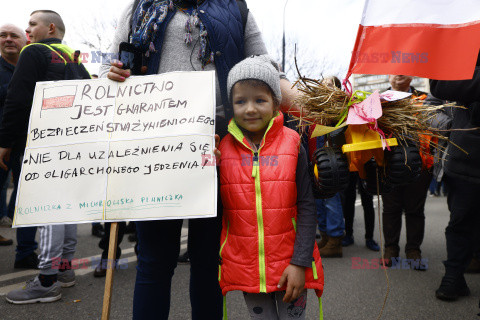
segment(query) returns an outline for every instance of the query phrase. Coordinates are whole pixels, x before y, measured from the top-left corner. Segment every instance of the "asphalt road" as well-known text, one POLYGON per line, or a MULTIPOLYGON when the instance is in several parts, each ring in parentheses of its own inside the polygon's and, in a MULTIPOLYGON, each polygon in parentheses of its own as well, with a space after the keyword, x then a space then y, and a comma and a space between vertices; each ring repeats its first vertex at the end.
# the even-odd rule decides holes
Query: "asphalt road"
MULTIPOLYGON (((381 319, 407 319, 436 320, 479 319, 480 274, 465 275, 473 295, 455 302, 446 303, 435 299, 434 292, 439 284, 444 271, 442 261, 446 256, 444 231, 449 216, 445 198, 428 198, 426 209, 426 226, 425 239, 422 248, 424 258, 428 259, 429 269, 425 272, 412 270, 394 269, 388 270, 389 286, 388 297, 381 319)), ((352 259, 359 258, 368 260, 378 258, 379 254, 366 249, 363 239, 364 227, 362 209, 358 205, 354 229, 355 244, 344 249, 344 258, 323 259, 325 274, 325 287, 323 299, 324 320, 365 319, 377 319, 382 307, 387 291, 387 282, 384 270, 363 268, 359 269, 352 268, 352 259)), ((93 268, 79 270, 77 274, 77 283, 73 288, 63 289, 63 299, 54 303, 27 305, 11 305, 5 301, 4 296, 10 289, 22 286, 22 282, 34 276, 36 272, 32 270, 22 271, 13 269, 14 246, 0 247, 0 320, 31 319, 100 319, 104 286, 104 279, 93 278, 93 268)), ((131 244, 125 239, 121 246, 124 252, 123 258, 129 258, 128 268, 115 272, 111 320, 131 319, 133 290, 135 278, 135 255, 131 244)), ((174 275, 170 319, 178 320, 191 319, 188 292, 189 265, 179 265, 174 275)), ((90 225, 79 225, 77 259, 99 255, 98 239, 90 235, 90 225)), ((230 320, 241 319, 249 319, 241 294, 236 291, 227 295, 228 316, 230 320)), ((318 319, 318 302, 312 290, 309 294, 307 309, 307 319, 318 319)), ((14 230, 1 228, 0 232, 3 236, 11 238, 16 234, 14 230)), ((182 249, 186 247, 186 228, 182 240, 182 249)), ((378 220, 374 238, 379 241, 378 220)), ((402 233, 401 248, 405 243, 405 232, 402 233)))

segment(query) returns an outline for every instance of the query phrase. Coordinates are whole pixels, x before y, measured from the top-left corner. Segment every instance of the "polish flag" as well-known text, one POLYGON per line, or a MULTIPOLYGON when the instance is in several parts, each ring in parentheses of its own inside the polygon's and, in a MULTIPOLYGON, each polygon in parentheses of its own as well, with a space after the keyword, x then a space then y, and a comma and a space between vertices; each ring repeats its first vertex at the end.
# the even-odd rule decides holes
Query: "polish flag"
POLYGON ((360 74, 392 74, 416 76, 441 80, 463 80, 472 78, 480 46, 480 0, 366 0, 363 14, 349 68, 348 76, 353 73, 360 74))
POLYGON ((52 109, 67 108, 72 107, 76 96, 77 86, 73 85, 63 85, 65 86, 53 87, 44 89, 43 93, 42 106, 42 110, 52 109))

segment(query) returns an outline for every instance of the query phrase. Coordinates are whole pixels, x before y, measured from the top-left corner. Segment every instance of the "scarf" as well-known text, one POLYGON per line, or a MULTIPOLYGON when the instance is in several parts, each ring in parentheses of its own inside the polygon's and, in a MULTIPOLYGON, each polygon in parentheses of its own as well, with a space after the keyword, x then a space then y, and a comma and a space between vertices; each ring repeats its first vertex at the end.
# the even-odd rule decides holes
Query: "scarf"
POLYGON ((194 27, 198 27, 200 34, 200 47, 198 53, 198 59, 201 61, 202 69, 208 64, 214 62, 214 56, 209 44, 207 31, 205 27, 198 17, 197 9, 199 4, 203 3, 203 0, 141 0, 134 13, 134 17, 132 23, 132 37, 131 42, 144 53, 147 58, 153 53, 157 52, 155 45, 159 32, 160 27, 165 20, 169 11, 173 11, 177 8, 187 14, 188 18, 185 27, 185 31, 184 42, 189 46, 192 42, 192 37, 191 32, 194 27))

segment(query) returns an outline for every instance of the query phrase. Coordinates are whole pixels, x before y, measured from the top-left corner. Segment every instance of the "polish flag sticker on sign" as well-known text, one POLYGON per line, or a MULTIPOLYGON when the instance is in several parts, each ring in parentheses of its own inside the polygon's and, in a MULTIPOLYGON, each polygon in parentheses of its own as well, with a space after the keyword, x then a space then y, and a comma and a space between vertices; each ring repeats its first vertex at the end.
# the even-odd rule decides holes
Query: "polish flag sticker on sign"
POLYGON ((54 109, 61 108, 68 108, 72 107, 75 97, 77 89, 77 86, 61 86, 63 87, 48 88, 43 90, 42 110, 54 109))

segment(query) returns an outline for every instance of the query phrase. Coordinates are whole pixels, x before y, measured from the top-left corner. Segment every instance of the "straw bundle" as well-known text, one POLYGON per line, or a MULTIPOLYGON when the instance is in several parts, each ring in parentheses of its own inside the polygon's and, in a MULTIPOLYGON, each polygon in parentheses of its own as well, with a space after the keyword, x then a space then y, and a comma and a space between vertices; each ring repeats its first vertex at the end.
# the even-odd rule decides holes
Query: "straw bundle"
POLYGON ((340 89, 336 88, 331 88, 321 83, 321 80, 317 80, 301 77, 296 83, 298 89, 302 94, 296 99, 295 103, 303 107, 302 110, 303 114, 300 118, 296 117, 296 119, 300 120, 300 126, 307 126, 313 124, 319 124, 329 126, 335 126, 341 118, 342 114, 346 111, 350 99, 349 95, 340 89))
MULTIPOLYGON (((378 127, 384 132, 387 137, 392 137, 397 138, 399 144, 406 145, 408 144, 420 146, 430 141, 429 137, 437 138, 437 141, 449 141, 444 132, 430 126, 432 120, 440 109, 455 106, 451 104, 436 106, 426 105, 420 100, 409 98, 393 101, 382 101, 383 116, 378 119, 378 127)), ((302 107, 303 113, 301 117, 293 117, 300 122, 298 125, 301 130, 306 126, 313 124, 318 124, 328 126, 335 126, 345 121, 345 116, 348 111, 350 99, 349 95, 343 91, 337 88, 332 88, 322 84, 321 80, 317 80, 301 77, 296 83, 298 89, 302 94, 297 98, 295 102, 302 107)), ((447 149, 433 139, 430 143, 430 147, 442 153, 447 149)))

